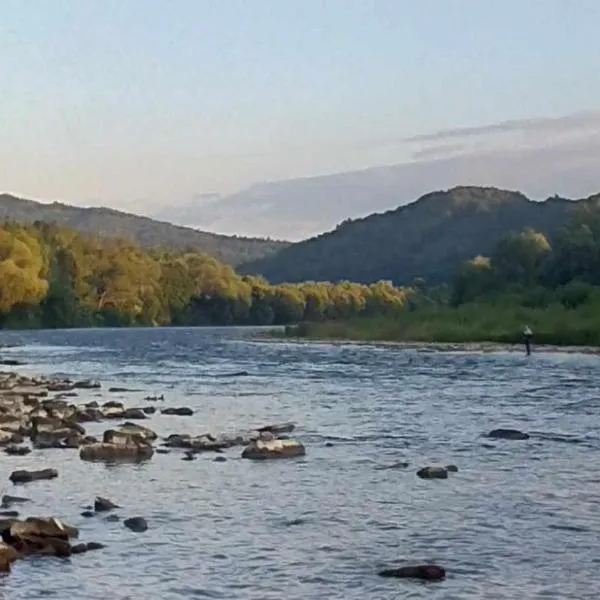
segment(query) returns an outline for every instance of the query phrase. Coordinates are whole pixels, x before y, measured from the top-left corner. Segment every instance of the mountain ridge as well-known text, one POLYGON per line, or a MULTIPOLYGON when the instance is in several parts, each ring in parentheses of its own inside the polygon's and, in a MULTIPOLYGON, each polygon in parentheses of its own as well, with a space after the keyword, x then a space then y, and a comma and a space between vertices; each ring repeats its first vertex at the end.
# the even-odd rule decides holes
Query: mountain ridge
POLYGON ((600 197, 596 195, 577 200, 553 196, 541 201, 531 200, 522 192, 482 186, 456 186, 452 188, 428 193, 411 202, 386 211, 355 219, 347 219, 331 230, 285 248, 264 259, 241 264, 240 269, 243 273, 262 275, 274 283, 314 280, 336 281, 345 280, 368 283, 383 279, 403 286, 417 278, 423 278, 432 284, 448 281, 460 263, 477 255, 489 253, 499 238, 513 231, 531 227, 552 238, 576 207, 600 197))
POLYGON ((163 246, 180 249, 189 247, 204 251, 229 264, 236 266, 249 260, 258 259, 286 246, 289 242, 267 238, 256 238, 245 236, 230 236, 195 229, 107 207, 80 207, 59 202, 45 203, 20 197, 10 193, 0 193, 0 220, 9 220, 25 223, 45 221, 71 227, 81 232, 111 237, 123 237, 132 238, 144 247, 163 246))

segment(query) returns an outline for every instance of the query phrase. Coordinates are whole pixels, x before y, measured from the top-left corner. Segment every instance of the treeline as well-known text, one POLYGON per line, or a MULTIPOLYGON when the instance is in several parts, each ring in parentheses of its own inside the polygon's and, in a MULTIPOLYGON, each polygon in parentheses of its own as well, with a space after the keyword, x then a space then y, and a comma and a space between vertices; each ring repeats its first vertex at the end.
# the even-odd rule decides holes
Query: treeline
POLYGON ((523 326, 528 325, 533 329, 535 343, 559 345, 587 345, 600 346, 600 209, 597 202, 585 204, 576 210, 568 221, 550 238, 530 228, 504 235, 494 246, 488 256, 477 256, 461 265, 451 280, 446 284, 429 288, 424 281, 415 281, 407 292, 406 301, 393 316, 350 319, 344 322, 306 323, 286 331, 289 336, 344 339, 431 342, 485 342, 520 343, 523 326))
POLYGON ((146 251, 133 241, 85 235, 68 228, 38 222, 28 226, 8 222, 0 227, 0 327, 70 327, 180 325, 266 325, 351 318, 360 315, 383 315, 395 313, 406 301, 409 292, 382 281, 368 286, 343 282, 336 284, 308 282, 300 284, 270 285, 261 277, 239 275, 230 267, 208 255, 191 250, 174 251, 161 248, 146 251))
POLYGON ((495 245, 489 257, 477 256, 461 266, 453 279, 448 300, 451 306, 456 306, 475 302, 498 303, 518 303, 529 308, 546 308, 552 305, 560 305, 570 310, 590 302, 600 302, 600 209, 597 203, 590 203, 579 208, 565 225, 557 231, 551 243, 546 236, 529 228, 505 236, 495 245))

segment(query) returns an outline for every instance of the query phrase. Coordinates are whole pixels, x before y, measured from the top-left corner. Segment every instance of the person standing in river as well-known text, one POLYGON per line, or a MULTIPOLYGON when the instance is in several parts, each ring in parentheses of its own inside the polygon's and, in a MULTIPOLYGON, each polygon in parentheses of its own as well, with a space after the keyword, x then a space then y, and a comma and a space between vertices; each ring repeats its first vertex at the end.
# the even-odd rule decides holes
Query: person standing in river
POLYGON ((523 329, 523 337, 525 345, 526 350, 526 354, 529 356, 531 353, 531 340, 533 333, 529 326, 525 325, 523 329))

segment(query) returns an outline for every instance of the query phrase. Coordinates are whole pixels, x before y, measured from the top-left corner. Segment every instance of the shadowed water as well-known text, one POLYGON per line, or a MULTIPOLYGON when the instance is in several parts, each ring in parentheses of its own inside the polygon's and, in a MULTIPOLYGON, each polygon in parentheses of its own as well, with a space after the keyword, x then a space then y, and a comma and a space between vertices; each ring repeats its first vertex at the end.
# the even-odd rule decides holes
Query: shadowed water
POLYGON ((231 600, 433 599, 597 599, 599 576, 600 492, 600 361, 594 356, 560 354, 448 353, 348 345, 270 343, 253 341, 240 329, 158 329, 33 332, 2 332, 0 342, 25 345, 2 350, 3 356, 28 361, 20 372, 102 379, 104 390, 81 393, 81 399, 123 399, 129 406, 144 405, 144 395, 165 393, 165 406, 191 406, 194 417, 155 416, 143 422, 161 434, 238 431, 271 422, 293 420, 299 425, 293 435, 306 443, 306 458, 258 463, 240 460, 241 448, 226 451, 227 462, 214 462, 210 452, 189 463, 178 452, 155 456, 145 464, 112 466, 81 462, 74 450, 35 451, 26 457, 0 456, 0 491, 32 498, 25 514, 56 515, 79 527, 82 540, 104 542, 107 548, 65 560, 46 558, 16 563, 10 576, 0 580, 0 597, 21 600, 48 598, 97 600, 210 598, 231 600), (447 580, 432 584, 378 578, 377 569, 405 562, 435 562, 447 567, 447 580), (149 531, 135 534, 118 522, 82 518, 80 513, 99 494, 121 504, 120 517, 146 516, 149 531), (10 471, 19 468, 58 467, 57 479, 13 487, 8 481, 10 471), (435 462, 456 464, 460 471, 444 481, 418 479, 416 469, 435 462), (480 436, 496 427, 512 427, 533 433, 528 441, 489 440, 480 436), (129 386, 140 392, 108 394, 109 385, 129 386), (406 460, 408 468, 380 469, 406 460), (247 370, 248 376, 225 376, 247 370))

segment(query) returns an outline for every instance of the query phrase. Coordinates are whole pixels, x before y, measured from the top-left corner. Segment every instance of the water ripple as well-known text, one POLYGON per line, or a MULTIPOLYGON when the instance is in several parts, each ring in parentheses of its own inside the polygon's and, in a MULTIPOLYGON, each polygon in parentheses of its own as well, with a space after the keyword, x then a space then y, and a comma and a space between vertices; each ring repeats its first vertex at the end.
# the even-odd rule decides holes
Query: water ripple
POLYGON ((234 431, 274 421, 295 421, 309 452, 303 460, 253 464, 240 459, 240 448, 228 450, 226 463, 214 463, 210 454, 186 463, 176 451, 137 465, 86 464, 69 451, 35 451, 26 457, 0 458, 8 469, 54 466, 61 472, 58 480, 32 484, 20 491, 32 499, 32 513, 53 514, 80 527, 82 540, 106 543, 107 549, 64 560, 47 558, 17 563, 10 577, 0 580, 0 596, 16 600, 69 597, 104 600, 108 589, 115 600, 150 596, 171 600, 188 598, 301 600, 387 598, 450 600, 508 599, 581 600, 597 598, 600 483, 598 416, 600 408, 600 364, 597 357, 562 353, 524 356, 499 352, 429 352, 363 345, 268 343, 246 339, 245 329, 184 329, 3 332, 4 342, 25 345, 3 349, 3 354, 30 363, 18 370, 104 380, 102 392, 81 392, 82 399, 121 399, 141 406, 145 395, 165 393, 165 406, 186 405, 194 409, 194 417, 154 416, 146 423, 160 433, 234 431), (439 585, 379 579, 377 569, 403 562, 433 561, 447 567, 448 578, 439 585), (119 517, 143 515, 149 522, 149 531, 139 535, 103 518, 84 519, 79 513, 99 494, 120 503, 119 517), (456 463, 460 470, 445 481, 420 480, 415 474, 419 466, 456 463), (519 428, 532 434, 528 441, 486 440, 483 434, 497 427, 519 428), (141 390, 117 395, 104 391, 112 384, 141 390))

